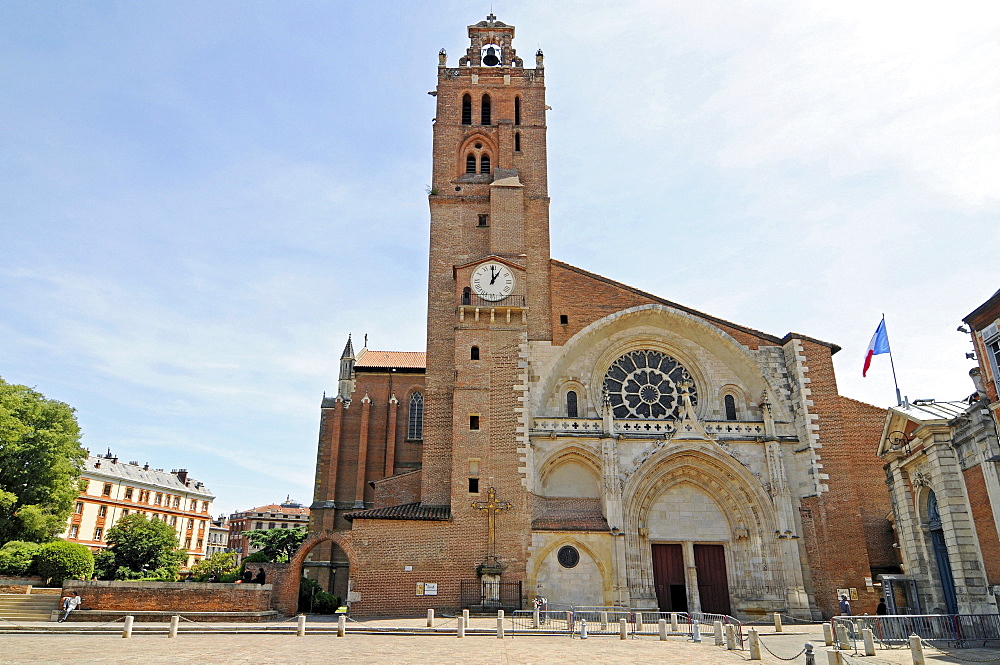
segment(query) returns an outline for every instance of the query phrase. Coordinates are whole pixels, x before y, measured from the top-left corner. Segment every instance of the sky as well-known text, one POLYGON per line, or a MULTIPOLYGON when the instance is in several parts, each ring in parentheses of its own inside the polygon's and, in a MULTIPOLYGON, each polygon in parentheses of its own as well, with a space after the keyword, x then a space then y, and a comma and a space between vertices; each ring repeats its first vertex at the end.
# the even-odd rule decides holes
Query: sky
MULTIPOLYGON (((451 67, 468 45, 466 27, 489 14, 489 2, 101 2, 0 2, 0 376, 75 407, 87 448, 162 468, 185 468, 218 496, 212 510, 220 514, 286 499, 311 502, 321 397, 336 392, 339 357, 349 332, 375 349, 424 350, 431 136, 438 51, 445 47, 451 67)), ((969 337, 955 328, 1000 287, 1000 5, 995 2, 765 1, 496 2, 491 7, 500 20, 516 26, 515 48, 529 67, 538 48, 545 52, 552 257, 707 313, 778 336, 793 331, 842 346, 834 358, 841 393, 885 408, 896 403, 888 356, 877 356, 867 378, 860 377, 864 352, 884 312, 900 390, 911 398, 961 399, 972 392, 969 337)))

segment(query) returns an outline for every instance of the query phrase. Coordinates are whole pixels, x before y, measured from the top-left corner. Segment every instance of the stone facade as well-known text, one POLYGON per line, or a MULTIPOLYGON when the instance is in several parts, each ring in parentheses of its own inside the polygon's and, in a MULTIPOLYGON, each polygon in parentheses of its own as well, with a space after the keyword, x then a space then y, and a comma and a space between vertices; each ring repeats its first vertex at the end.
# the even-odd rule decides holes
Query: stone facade
POLYGON ((878 599, 867 581, 879 571, 898 570, 889 524, 890 502, 875 449, 885 411, 840 396, 831 362, 839 347, 795 333, 779 337, 732 323, 558 261, 549 257, 544 55, 536 53, 534 69, 525 69, 512 44, 514 29, 492 17, 468 28, 471 46, 454 69, 440 53, 434 143, 426 365, 407 367, 406 388, 385 353, 388 369, 362 368, 350 341, 344 351, 337 398, 324 398, 312 523, 315 537, 300 558, 329 561, 338 570, 335 590, 349 599, 355 613, 401 614, 473 603, 461 590, 475 587, 483 570, 523 586, 524 597, 546 596, 551 607, 592 605, 733 613, 744 617, 779 611, 811 619, 836 613, 836 588, 858 589, 858 610, 873 612, 878 599), (410 425, 407 390, 424 395, 422 439, 408 442, 399 432, 410 425), (500 274, 514 285, 509 293, 490 292, 500 274), (425 582, 437 583, 437 596, 418 595, 425 582))
POLYGON ((923 613, 996 613, 1000 584, 1000 470, 996 467, 1000 457, 997 416, 1000 411, 997 388, 1000 376, 1000 290, 964 319, 969 329, 958 329, 971 335, 978 366, 970 372, 976 391, 965 400, 952 402, 919 400, 890 409, 877 450, 886 463, 887 480, 892 496, 895 522, 906 580, 915 583, 916 597, 904 600, 923 613))

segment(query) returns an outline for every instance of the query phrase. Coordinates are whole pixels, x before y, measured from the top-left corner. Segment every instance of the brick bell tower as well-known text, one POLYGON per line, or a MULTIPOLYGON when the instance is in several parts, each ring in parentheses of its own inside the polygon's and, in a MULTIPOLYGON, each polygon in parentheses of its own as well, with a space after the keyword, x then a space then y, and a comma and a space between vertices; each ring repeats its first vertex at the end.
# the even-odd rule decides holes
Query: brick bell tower
POLYGON ((444 49, 439 55, 436 116, 433 133, 433 182, 430 194, 430 243, 426 391, 422 491, 423 505, 450 505, 455 528, 470 556, 495 556, 506 563, 513 580, 523 573, 530 536, 530 502, 524 482, 526 431, 521 408, 527 378, 522 359, 529 340, 551 340, 549 277, 549 241, 544 74, 541 50, 535 56, 536 69, 525 69, 513 46, 514 28, 491 15, 467 29, 471 44, 456 67, 449 67, 444 49), (513 504, 495 516, 495 540, 487 532, 487 516, 471 504, 486 501, 492 487, 497 500, 513 504))

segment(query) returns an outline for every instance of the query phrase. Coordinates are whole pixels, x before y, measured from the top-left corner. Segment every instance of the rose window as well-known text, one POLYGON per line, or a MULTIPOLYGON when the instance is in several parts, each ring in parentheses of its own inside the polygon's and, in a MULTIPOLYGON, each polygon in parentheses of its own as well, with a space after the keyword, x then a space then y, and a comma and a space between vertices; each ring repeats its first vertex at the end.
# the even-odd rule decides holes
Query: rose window
POLYGON ((605 376, 603 386, 608 395, 615 419, 677 419, 681 404, 681 388, 686 385, 693 406, 697 404, 697 393, 689 372, 674 358, 658 351, 650 350, 638 350, 623 355, 612 363, 605 376))

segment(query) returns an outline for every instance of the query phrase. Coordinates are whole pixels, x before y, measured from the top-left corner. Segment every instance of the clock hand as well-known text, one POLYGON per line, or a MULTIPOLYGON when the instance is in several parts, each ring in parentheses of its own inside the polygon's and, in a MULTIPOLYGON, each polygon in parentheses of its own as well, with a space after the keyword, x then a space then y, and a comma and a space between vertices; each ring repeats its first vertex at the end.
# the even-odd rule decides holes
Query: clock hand
POLYGON ((500 274, 498 270, 495 274, 491 265, 491 273, 492 277, 490 283, 492 285, 494 284, 497 278, 500 274))

